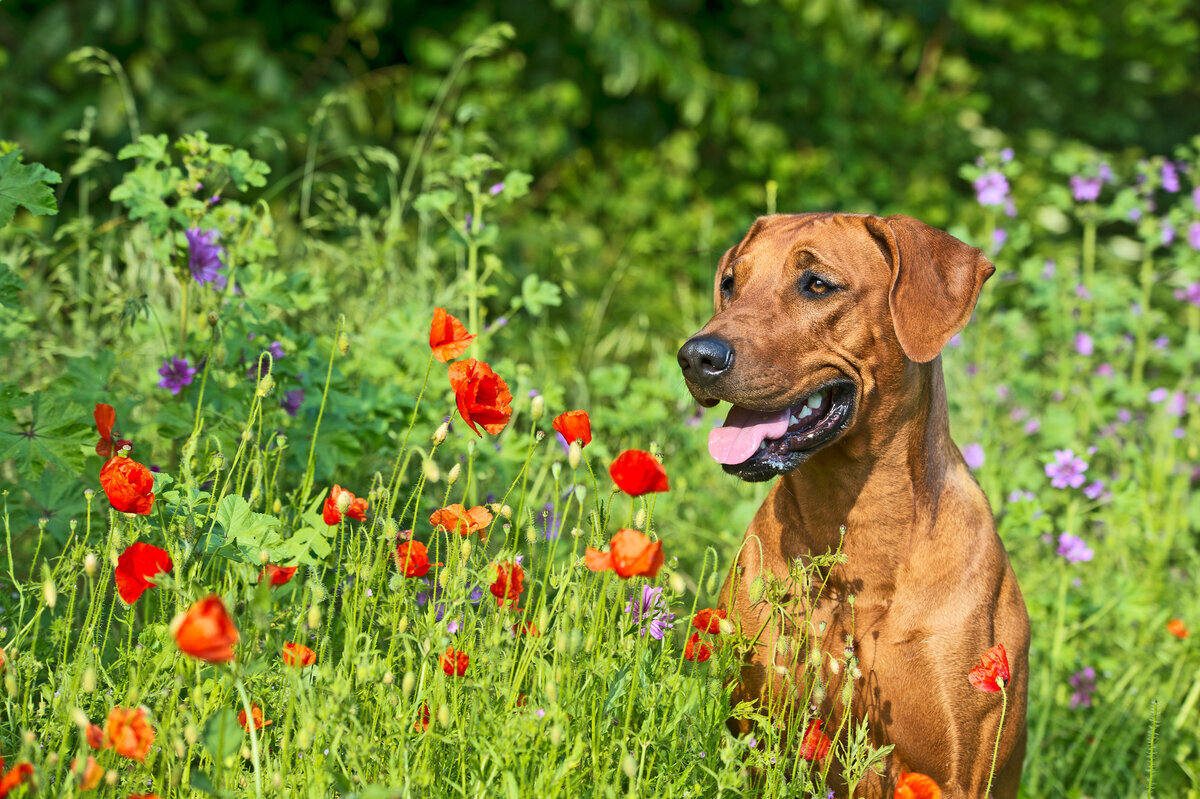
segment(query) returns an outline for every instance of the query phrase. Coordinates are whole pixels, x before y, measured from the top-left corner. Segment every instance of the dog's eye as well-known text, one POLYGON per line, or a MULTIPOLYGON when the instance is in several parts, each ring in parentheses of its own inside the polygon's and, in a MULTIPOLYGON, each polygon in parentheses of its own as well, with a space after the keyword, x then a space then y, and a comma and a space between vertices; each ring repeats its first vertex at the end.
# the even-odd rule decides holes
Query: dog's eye
POLYGON ((720 291, 723 297, 727 299, 731 296, 734 286, 735 281, 733 275, 727 275, 721 280, 720 287, 720 291))
POLYGON ((806 273, 801 279, 800 287, 802 293, 808 296, 824 296, 834 291, 837 287, 823 278, 812 273, 806 273))

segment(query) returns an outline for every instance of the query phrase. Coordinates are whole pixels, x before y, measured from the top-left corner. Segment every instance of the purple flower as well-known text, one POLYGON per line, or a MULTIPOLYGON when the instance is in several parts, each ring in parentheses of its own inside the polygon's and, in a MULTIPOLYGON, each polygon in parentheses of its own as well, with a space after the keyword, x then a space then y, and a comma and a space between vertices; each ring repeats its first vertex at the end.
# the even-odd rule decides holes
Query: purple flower
POLYGON ((985 463, 985 455, 984 450, 981 444, 972 442, 961 448, 961 451, 964 459, 969 468, 973 471, 978 470, 985 463))
POLYGON ((302 404, 304 397, 304 390, 300 388, 286 392, 280 403, 282 407, 289 416, 294 417, 296 416, 302 404))
POLYGON ((1174 295, 1177 300, 1188 302, 1200 308, 1200 282, 1196 282, 1187 285, 1186 287, 1175 291, 1174 295))
POLYGON ((1078 284, 1075 289, 1075 293, 1078 298, 1085 300, 1092 300, 1092 295, 1085 285, 1081 284, 1078 284))
POLYGON ((1045 465, 1045 474, 1052 479, 1051 485, 1056 488, 1078 488, 1085 482, 1084 473, 1088 467, 1088 463, 1074 454, 1073 450, 1055 450, 1053 462, 1045 465))
POLYGON ((1169 392, 1166 388, 1161 387, 1150 391, 1147 397, 1149 402, 1153 404, 1160 403, 1167 399, 1169 392))
POLYGON ((1194 187, 1192 194, 1192 199, 1194 207, 1198 210, 1200 210, 1200 183, 1194 187))
POLYGON ((1094 352, 1094 340, 1090 335, 1084 332, 1080 332, 1076 334, 1074 344, 1076 350, 1081 356, 1090 357, 1094 352))
POLYGON ((1098 499, 1104 491, 1104 481, 1096 480, 1083 488, 1083 492, 1086 497, 1093 500, 1098 499))
POLYGON ((498 317, 492 322, 485 327, 485 332, 489 332, 506 327, 510 320, 505 316, 498 317))
POLYGON ((1187 233, 1187 241, 1192 250, 1200 250, 1200 222, 1193 222, 1188 226, 1187 233))
POLYGON ((164 359, 163 364, 158 371, 162 379, 156 384, 160 388, 168 388, 173 395, 178 395, 183 388, 191 383, 197 370, 191 366, 187 358, 173 358, 164 359))
POLYGON ((451 620, 447 625, 447 633, 452 635, 458 632, 460 628, 460 624, 459 620, 451 620))
POLYGON ((1161 171, 1162 188, 1169 193, 1179 192, 1180 186, 1178 174, 1175 166, 1172 162, 1168 161, 1163 164, 1161 171))
POLYGON ((1097 376, 1104 377, 1112 377, 1115 371, 1112 365, 1108 363, 1103 363, 1096 367, 1095 373, 1097 376))
POLYGON ((1030 491, 1017 489, 1010 493, 1008 497, 1008 503, 1027 502, 1033 502, 1036 496, 1030 491))
POLYGON ((1186 414, 1187 401, 1187 397, 1185 393, 1181 391, 1177 391, 1172 393, 1166 403, 1166 409, 1169 414, 1176 417, 1182 417, 1186 414))
POLYGON ((1102 181, 1100 178, 1088 178, 1076 175, 1070 178, 1069 182, 1073 197, 1076 202, 1091 202, 1097 200, 1101 191, 1102 181))
POLYGON ((1065 532, 1059 535, 1057 553, 1071 563, 1085 562, 1093 560, 1094 553, 1082 539, 1069 533, 1065 532))
POLYGON ((1023 430, 1026 435, 1032 435, 1038 432, 1041 426, 1040 420, 1036 418, 1032 418, 1027 421, 1023 427, 1023 430))
POLYGON ((1069 678, 1069 683, 1073 690, 1069 705, 1071 709, 1092 707, 1092 696, 1096 689, 1095 678, 1095 670, 1091 667, 1086 667, 1069 678))
POLYGON ((1133 222, 1138 222, 1142 218, 1143 212, 1140 207, 1132 207, 1128 213, 1128 219, 1133 222))
POLYGON ((278 341, 272 341, 268 349, 273 359, 277 361, 285 357, 285 353, 280 342, 278 341))
POLYGON ((1172 244, 1176 236, 1176 232, 1174 227, 1168 220, 1162 220, 1161 237, 1161 242, 1163 246, 1168 246, 1172 244))
POLYGON ((643 586, 640 601, 635 604, 635 600, 631 598, 625 609, 625 613, 630 614, 634 622, 641 625, 640 634, 644 636, 648 633, 653 639, 660 640, 664 637, 666 631, 673 628, 674 614, 669 612, 662 587, 643 586), (643 623, 643 619, 647 619, 647 623, 643 623))
POLYGON ((470 211, 465 214, 464 231, 465 233, 469 234, 472 232, 473 220, 473 215, 470 211))
POLYGON ((185 233, 189 249, 189 269, 194 279, 201 284, 214 283, 218 289, 225 289, 227 279, 220 272, 224 265, 222 259, 225 249, 216 244, 220 234, 214 229, 203 231, 197 228, 190 228, 185 233))
POLYGON ((977 195, 977 201, 984 206, 1002 206, 1007 198, 1009 190, 1009 184, 1006 178, 998 171, 992 170, 982 174, 972 182, 977 195))
POLYGON ((1056 270, 1056 261, 1053 259, 1046 259, 1042 272, 1042 279, 1049 280, 1055 276, 1056 270))
POLYGON ((1012 161, 1015 153, 1011 147, 1006 147, 1001 150, 999 155, 1002 163, 1008 163, 1012 161))
POLYGON ((1098 167, 1098 175, 1101 180, 1106 183, 1114 183, 1114 176, 1110 165, 1106 162, 1101 162, 1098 167))
POLYGON ((1006 229, 997 227, 992 231, 992 254, 997 254, 1006 242, 1008 237, 1006 229))
POLYGON ((499 182, 490 187, 489 192, 493 197, 499 194, 503 191, 505 186, 504 182, 499 182))

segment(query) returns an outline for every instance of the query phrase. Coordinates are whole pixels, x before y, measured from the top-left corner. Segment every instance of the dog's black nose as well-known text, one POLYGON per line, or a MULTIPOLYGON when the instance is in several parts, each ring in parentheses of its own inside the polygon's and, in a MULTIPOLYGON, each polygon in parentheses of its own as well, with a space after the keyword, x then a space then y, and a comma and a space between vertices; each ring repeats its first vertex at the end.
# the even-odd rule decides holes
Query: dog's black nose
POLYGON ((697 385, 709 385, 730 369, 734 358, 733 348, 725 341, 714 336, 691 338, 680 349, 677 355, 678 362, 686 379, 697 385))

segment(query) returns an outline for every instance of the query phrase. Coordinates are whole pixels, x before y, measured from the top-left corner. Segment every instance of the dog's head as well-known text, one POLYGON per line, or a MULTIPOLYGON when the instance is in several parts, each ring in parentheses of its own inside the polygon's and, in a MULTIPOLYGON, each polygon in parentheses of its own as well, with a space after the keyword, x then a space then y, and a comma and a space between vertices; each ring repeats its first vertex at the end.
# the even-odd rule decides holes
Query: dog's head
POLYGON ((866 407, 894 414, 896 402, 879 401, 883 393, 899 391, 915 373, 916 365, 932 361, 969 319, 981 287, 995 269, 980 250, 910 217, 845 214, 772 215, 758 219, 743 239, 721 258, 714 283, 715 316, 679 350, 678 359, 690 392, 705 407, 724 400, 734 405, 725 424, 710 434, 710 453, 729 473, 756 482, 793 470, 817 451, 853 433, 866 407))

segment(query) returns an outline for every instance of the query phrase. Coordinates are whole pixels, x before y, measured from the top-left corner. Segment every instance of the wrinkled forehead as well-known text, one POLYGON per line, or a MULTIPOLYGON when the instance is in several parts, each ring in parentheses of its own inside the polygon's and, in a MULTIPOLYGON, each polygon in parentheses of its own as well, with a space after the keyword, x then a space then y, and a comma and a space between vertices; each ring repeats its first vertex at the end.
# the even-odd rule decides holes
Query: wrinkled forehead
POLYGON ((730 254, 729 263, 750 266, 757 270, 791 266, 809 253, 831 268, 845 268, 849 273, 888 266, 884 244, 872 235, 866 225, 867 214, 852 214, 813 213, 788 215, 780 214, 759 218, 730 254))

